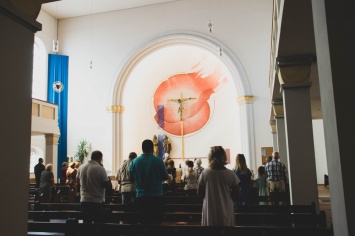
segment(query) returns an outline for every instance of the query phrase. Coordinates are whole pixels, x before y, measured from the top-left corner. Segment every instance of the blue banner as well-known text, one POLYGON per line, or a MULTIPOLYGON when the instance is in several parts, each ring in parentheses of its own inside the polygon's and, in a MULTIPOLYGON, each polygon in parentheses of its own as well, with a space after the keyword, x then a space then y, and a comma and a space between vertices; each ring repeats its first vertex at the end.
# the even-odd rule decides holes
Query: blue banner
MULTIPOLYGON (((69 57, 67 56, 53 54, 49 54, 48 61, 48 93, 47 97, 47 101, 58 105, 58 120, 60 132, 60 136, 58 146, 58 164, 57 162, 58 170, 58 175, 63 162, 67 162, 67 121, 68 99, 68 65, 69 57)), ((55 178, 59 178, 56 175, 55 178)))

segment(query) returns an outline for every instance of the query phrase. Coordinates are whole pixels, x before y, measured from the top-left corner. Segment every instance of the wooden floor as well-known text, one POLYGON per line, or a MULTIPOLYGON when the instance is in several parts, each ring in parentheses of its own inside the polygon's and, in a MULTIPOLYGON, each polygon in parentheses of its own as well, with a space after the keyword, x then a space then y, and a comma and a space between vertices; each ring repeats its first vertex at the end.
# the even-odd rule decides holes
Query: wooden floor
POLYGON ((320 210, 321 210, 325 211, 327 220, 327 227, 330 228, 332 227, 332 217, 331 212, 330 197, 329 186, 327 187, 322 186, 324 185, 319 185, 318 187, 319 205, 320 210))

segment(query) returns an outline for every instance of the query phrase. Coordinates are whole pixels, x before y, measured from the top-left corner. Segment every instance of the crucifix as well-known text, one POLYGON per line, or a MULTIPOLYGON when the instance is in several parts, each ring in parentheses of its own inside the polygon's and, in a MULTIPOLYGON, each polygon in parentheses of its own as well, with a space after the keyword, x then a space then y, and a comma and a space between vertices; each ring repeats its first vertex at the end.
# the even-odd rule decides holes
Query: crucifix
POLYGON ((182 92, 179 99, 170 99, 166 101, 170 101, 179 103, 178 113, 180 113, 180 117, 181 131, 182 149, 182 159, 184 162, 184 125, 183 114, 184 106, 183 108, 183 103, 189 100, 193 100, 197 98, 188 97, 190 98, 184 98, 182 92))

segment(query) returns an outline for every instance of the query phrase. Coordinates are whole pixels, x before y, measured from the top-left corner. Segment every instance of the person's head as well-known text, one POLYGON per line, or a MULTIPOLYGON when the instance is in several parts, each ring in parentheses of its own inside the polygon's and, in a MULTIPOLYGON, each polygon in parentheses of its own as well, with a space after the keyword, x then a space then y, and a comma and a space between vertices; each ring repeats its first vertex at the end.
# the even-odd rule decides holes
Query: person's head
POLYGON ((173 168, 175 168, 174 163, 175 162, 171 159, 170 159, 166 162, 168 162, 168 167, 172 169, 173 168))
POLYGON ((261 176, 265 176, 265 167, 263 166, 259 166, 258 171, 258 175, 261 176))
POLYGON ((199 166, 201 166, 202 162, 201 158, 198 158, 196 161, 196 165, 199 166))
POLYGON ((267 162, 268 163, 272 161, 272 156, 268 156, 266 160, 267 162))
POLYGON ((247 172, 247 168, 246 161, 244 154, 237 154, 236 158, 235 169, 239 169, 242 173, 246 173, 247 172))
POLYGON ((80 162, 75 162, 74 165, 75 163, 75 168, 79 168, 80 166, 80 162))
POLYGON ((148 154, 152 154, 154 149, 154 146, 152 141, 147 139, 143 141, 142 144, 142 149, 143 153, 148 154))
POLYGON ((75 168, 75 162, 71 162, 70 164, 69 162, 69 167, 73 169, 75 168))
POLYGON ((208 155, 209 165, 213 170, 213 168, 224 167, 225 164, 226 166, 227 157, 226 153, 222 146, 214 146, 210 148, 210 151, 208 155))
POLYGON ((44 162, 43 158, 39 158, 38 161, 38 163, 43 163, 44 162))
POLYGON ((45 168, 46 171, 52 171, 53 165, 50 163, 46 165, 45 168))
POLYGON ((62 165, 62 167, 68 167, 68 163, 67 162, 63 162, 62 165))
POLYGON ((274 160, 278 160, 280 158, 279 153, 280 152, 275 151, 275 153, 274 151, 272 155, 273 159, 274 160))
POLYGON ((134 152, 131 152, 129 155, 129 159, 132 160, 136 158, 137 156, 138 155, 134 152))
POLYGON ((194 166, 194 165, 193 161, 189 161, 188 160, 187 165, 189 168, 193 168, 194 166))
POLYGON ((95 150, 97 151, 93 151, 91 155, 91 160, 98 162, 100 164, 101 164, 103 159, 103 155, 101 151, 95 150))

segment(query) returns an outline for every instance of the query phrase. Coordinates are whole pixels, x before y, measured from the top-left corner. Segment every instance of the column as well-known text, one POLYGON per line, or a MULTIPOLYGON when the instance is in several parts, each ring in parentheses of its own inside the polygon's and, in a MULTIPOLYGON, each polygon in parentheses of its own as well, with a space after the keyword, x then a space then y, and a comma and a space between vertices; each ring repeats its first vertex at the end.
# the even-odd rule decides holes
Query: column
MULTIPOLYGON (((34 33, 41 29, 41 25, 34 18, 30 18, 30 13, 27 14, 26 10, 31 11, 35 5, 32 0, 27 1, 23 9, 18 10, 7 1, 0 0, 0 25, 1 39, 0 50, 1 54, 0 59, 1 90, 0 97, 1 104, 0 129, 1 131, 0 142, 2 146, 2 154, 1 156, 3 163, 11 163, 12 168, 7 167, 2 169, 2 175, 5 181, 2 181, 2 189, 7 191, 0 194, 0 200, 2 203, 0 214, 0 235, 27 235, 28 213, 28 196, 30 148, 31 136, 32 79, 33 55, 34 33)), ((38 13, 41 7, 37 7, 38 13)))
POLYGON ((45 134, 46 146, 45 164, 52 163, 53 167, 53 172, 55 181, 56 183, 59 177, 57 172, 58 168, 58 165, 61 165, 61 163, 58 163, 58 141, 60 136, 56 134, 45 134))
POLYGON ((120 163, 122 163, 124 159, 123 154, 123 141, 122 137, 123 129, 123 122, 122 118, 125 107, 116 105, 110 105, 112 106, 107 106, 106 109, 111 115, 112 113, 112 133, 113 131, 112 138, 112 175, 116 175, 117 172, 120 165, 120 163))
POLYGON ((323 117, 325 140, 330 187, 332 218, 333 222, 334 236, 348 236, 355 235, 355 212, 354 189, 353 185, 355 160, 354 155, 354 136, 355 124, 354 120, 355 106, 353 105, 355 84, 354 75, 354 57, 355 53, 354 46, 354 10, 352 5, 353 1, 322 1, 312 0, 312 6, 317 56, 317 61, 323 117))
POLYGON ((309 89, 311 85, 309 79, 313 57, 308 55, 295 57, 281 58, 278 59, 278 76, 282 90, 285 125, 285 132, 287 147, 287 152, 289 160, 289 173, 291 203, 299 205, 315 202, 318 210, 318 197, 315 160, 313 137, 312 121, 309 89))

